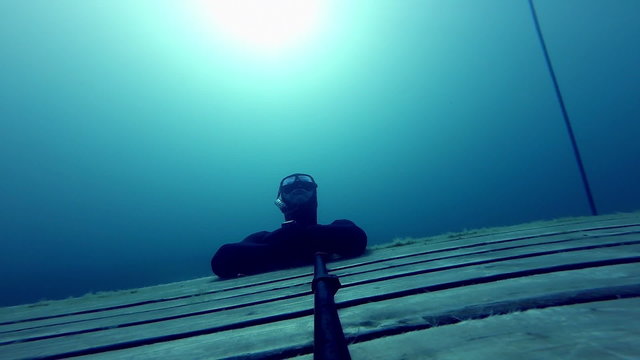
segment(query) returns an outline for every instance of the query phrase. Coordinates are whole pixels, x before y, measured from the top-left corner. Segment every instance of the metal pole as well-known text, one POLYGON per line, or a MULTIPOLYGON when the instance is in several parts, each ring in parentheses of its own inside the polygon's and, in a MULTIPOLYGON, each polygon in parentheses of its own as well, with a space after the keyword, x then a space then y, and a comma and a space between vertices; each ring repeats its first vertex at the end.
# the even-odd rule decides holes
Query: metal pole
POLYGON ((314 360, 349 360, 351 359, 335 304, 334 299, 334 295, 340 287, 339 279, 333 275, 329 275, 326 268, 324 252, 315 254, 314 279, 311 286, 314 293, 314 360))
POLYGON ((556 95, 559 103, 574 153, 575 158, 578 166, 592 215, 597 215, 598 213, 592 194, 584 167, 572 127, 558 83, 548 52, 544 38, 542 34, 536 11, 532 0, 528 0, 533 18, 536 31, 542 47, 546 62, 555 90, 556 95))

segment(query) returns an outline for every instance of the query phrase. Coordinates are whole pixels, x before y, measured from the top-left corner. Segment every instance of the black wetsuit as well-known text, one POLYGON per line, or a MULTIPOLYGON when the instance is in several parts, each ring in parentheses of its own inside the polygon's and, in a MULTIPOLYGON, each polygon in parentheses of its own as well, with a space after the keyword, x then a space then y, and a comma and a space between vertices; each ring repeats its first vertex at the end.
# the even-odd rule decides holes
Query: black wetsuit
POLYGON ((366 250, 367 238, 365 232, 349 220, 337 220, 328 225, 321 225, 317 224, 304 227, 296 224, 285 224, 279 229, 272 232, 264 231, 252 234, 241 242, 223 245, 212 258, 211 265, 213 272, 220 277, 225 278, 234 277, 240 274, 249 275, 279 269, 311 264, 315 253, 319 251, 349 257, 361 255, 366 250))

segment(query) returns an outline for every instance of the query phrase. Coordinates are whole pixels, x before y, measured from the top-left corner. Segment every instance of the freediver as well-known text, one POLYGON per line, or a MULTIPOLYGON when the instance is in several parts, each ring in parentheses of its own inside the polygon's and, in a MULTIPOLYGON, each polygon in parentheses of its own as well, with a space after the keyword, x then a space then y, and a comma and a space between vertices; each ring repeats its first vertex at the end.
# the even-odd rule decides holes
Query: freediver
POLYGON ((241 275, 255 274, 280 269, 312 264, 314 256, 318 252, 346 257, 355 257, 364 253, 367 243, 366 233, 351 221, 343 219, 334 221, 328 225, 317 224, 317 184, 311 175, 296 173, 281 179, 275 203, 284 215, 285 220, 280 228, 271 232, 263 231, 251 234, 239 243, 225 244, 219 248, 211 260, 212 271, 221 278, 231 278, 241 275))

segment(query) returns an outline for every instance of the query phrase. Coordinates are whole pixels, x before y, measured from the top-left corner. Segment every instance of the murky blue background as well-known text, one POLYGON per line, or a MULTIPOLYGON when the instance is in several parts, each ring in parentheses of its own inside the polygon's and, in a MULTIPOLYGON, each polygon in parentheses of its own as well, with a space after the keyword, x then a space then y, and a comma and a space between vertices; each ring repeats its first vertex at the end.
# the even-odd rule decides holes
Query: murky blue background
MULTIPOLYGON (((222 45, 194 20, 197 4, 188 2, 126 1, 33 1, 0 1, 0 262, 2 305, 79 295, 92 291, 127 288, 207 276, 211 254, 223 243, 239 241, 252 231, 277 229, 282 217, 273 203, 280 178, 292 172, 310 172, 319 183, 319 221, 325 224, 337 218, 349 218, 368 231, 370 245, 387 242, 396 237, 419 237, 468 228, 502 225, 590 213, 566 129, 535 30, 527 0, 362 1, 330 3, 320 35, 290 55, 277 59, 262 59, 222 45)), ((633 0, 536 0, 538 14, 600 214, 640 208, 640 144, 640 21, 640 2, 633 0)))

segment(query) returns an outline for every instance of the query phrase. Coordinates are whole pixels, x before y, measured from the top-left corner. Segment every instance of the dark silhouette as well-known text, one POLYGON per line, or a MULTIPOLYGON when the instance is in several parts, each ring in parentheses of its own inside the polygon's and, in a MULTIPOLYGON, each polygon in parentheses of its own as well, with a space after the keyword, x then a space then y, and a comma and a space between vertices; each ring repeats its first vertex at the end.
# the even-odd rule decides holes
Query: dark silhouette
POLYGON ((226 244, 219 248, 211 261, 212 271, 220 277, 225 278, 260 273, 279 269, 312 264, 316 251, 347 257, 359 256, 366 250, 367 238, 365 232, 349 220, 337 220, 328 225, 317 224, 317 185, 310 175, 297 173, 286 177, 281 181, 275 203, 284 214, 285 219, 280 228, 272 232, 263 231, 252 234, 239 243, 226 244))

